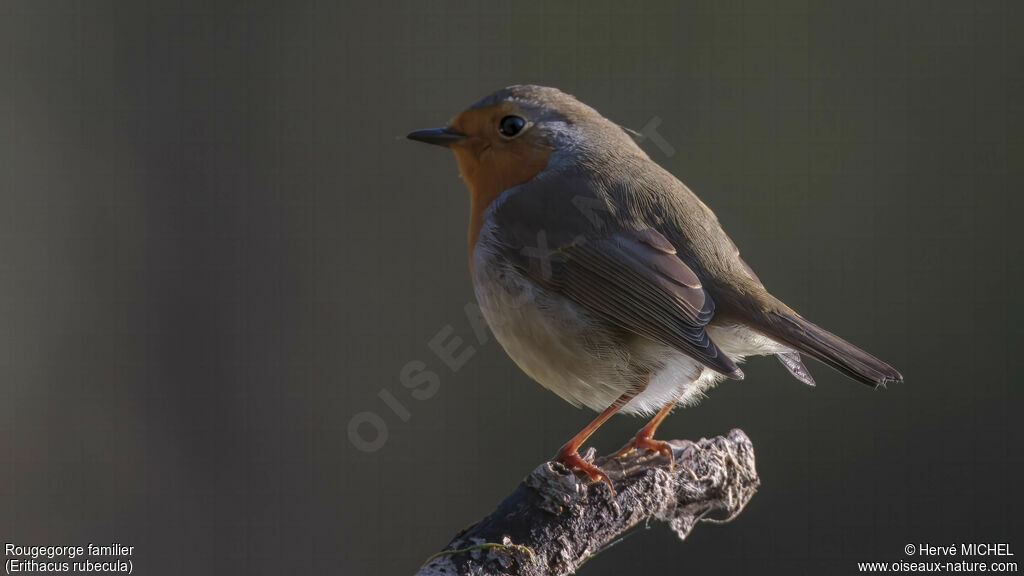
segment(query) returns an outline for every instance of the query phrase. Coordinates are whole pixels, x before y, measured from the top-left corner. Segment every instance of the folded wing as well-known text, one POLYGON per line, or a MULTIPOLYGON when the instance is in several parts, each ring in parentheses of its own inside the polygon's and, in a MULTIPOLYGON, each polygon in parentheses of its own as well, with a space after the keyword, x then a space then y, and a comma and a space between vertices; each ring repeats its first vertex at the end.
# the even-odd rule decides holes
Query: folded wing
POLYGON ((654 228, 636 231, 622 231, 594 238, 579 237, 561 246, 552 247, 548 258, 525 258, 521 260, 523 269, 532 279, 547 288, 558 292, 624 329, 684 352, 715 371, 732 378, 742 379, 742 371, 712 341, 704 329, 714 314, 714 302, 692 269, 677 257, 675 247, 654 228))

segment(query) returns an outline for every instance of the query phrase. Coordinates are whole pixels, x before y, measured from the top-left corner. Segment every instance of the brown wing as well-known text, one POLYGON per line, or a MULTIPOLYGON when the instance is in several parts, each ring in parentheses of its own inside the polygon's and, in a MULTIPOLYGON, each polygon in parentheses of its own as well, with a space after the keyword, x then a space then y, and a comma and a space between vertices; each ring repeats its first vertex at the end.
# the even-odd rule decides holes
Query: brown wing
POLYGON ((666 238, 653 229, 638 231, 624 231, 597 238, 580 237, 562 246, 553 247, 549 259, 531 258, 520 260, 525 271, 537 282, 564 295, 622 328, 680 350, 716 371, 732 378, 742 378, 742 372, 712 341, 704 329, 714 314, 714 303, 695 273, 676 256, 676 250, 666 238))

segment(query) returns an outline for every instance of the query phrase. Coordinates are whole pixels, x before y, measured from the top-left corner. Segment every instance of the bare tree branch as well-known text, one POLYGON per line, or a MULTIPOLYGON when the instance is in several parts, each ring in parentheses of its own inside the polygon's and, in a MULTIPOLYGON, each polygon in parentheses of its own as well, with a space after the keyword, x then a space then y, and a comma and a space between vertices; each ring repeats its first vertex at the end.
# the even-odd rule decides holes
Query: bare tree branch
POLYGON ((739 514, 759 487, 752 444, 742 430, 734 429, 727 435, 695 442, 672 440, 676 468, 670 472, 667 457, 648 452, 635 452, 624 457, 600 457, 594 462, 610 476, 617 491, 613 499, 606 485, 582 480, 559 464, 550 462, 539 465, 487 518, 457 534, 444 550, 427 560, 416 576, 507 574, 546 576, 569 574, 635 525, 651 520, 665 521, 683 540, 699 521, 727 522, 739 514))

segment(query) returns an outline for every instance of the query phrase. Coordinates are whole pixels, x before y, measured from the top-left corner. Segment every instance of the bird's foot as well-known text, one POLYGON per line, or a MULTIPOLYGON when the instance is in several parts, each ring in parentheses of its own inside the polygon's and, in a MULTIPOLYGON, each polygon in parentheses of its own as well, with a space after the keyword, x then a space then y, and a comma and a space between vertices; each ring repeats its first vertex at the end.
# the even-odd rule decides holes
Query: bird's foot
POLYGON ((631 453, 635 450, 648 450, 659 453, 667 457, 669 461, 669 471, 674 471, 674 457, 672 447, 668 442, 656 440, 650 434, 646 433, 645 429, 641 429, 627 444, 614 454, 615 457, 622 457, 631 453))
POLYGON ((574 447, 566 444, 557 454, 555 460, 571 470, 577 470, 583 472, 590 480, 595 482, 599 481, 604 482, 608 487, 613 498, 615 494, 614 488, 610 479, 600 468, 582 458, 574 447))

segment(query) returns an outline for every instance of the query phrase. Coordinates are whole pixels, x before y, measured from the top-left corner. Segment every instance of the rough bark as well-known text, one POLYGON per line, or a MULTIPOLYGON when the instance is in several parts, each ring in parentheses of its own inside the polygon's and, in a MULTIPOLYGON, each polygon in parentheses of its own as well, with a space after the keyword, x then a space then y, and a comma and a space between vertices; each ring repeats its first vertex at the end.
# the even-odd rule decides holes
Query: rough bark
MULTIPOLYGON (((556 462, 541 463, 487 518, 457 534, 444 550, 427 560, 416 576, 506 574, 547 576, 569 574, 632 527, 653 520, 665 522, 683 540, 699 521, 727 522, 738 515, 759 487, 752 444, 742 430, 734 429, 727 435, 698 441, 672 440, 675 468, 670 472, 667 457, 644 451, 618 458, 609 456, 599 458, 594 462, 608 474, 615 487, 614 499, 605 484, 581 478, 556 462)), ((591 449, 586 459, 594 457, 591 449)))

